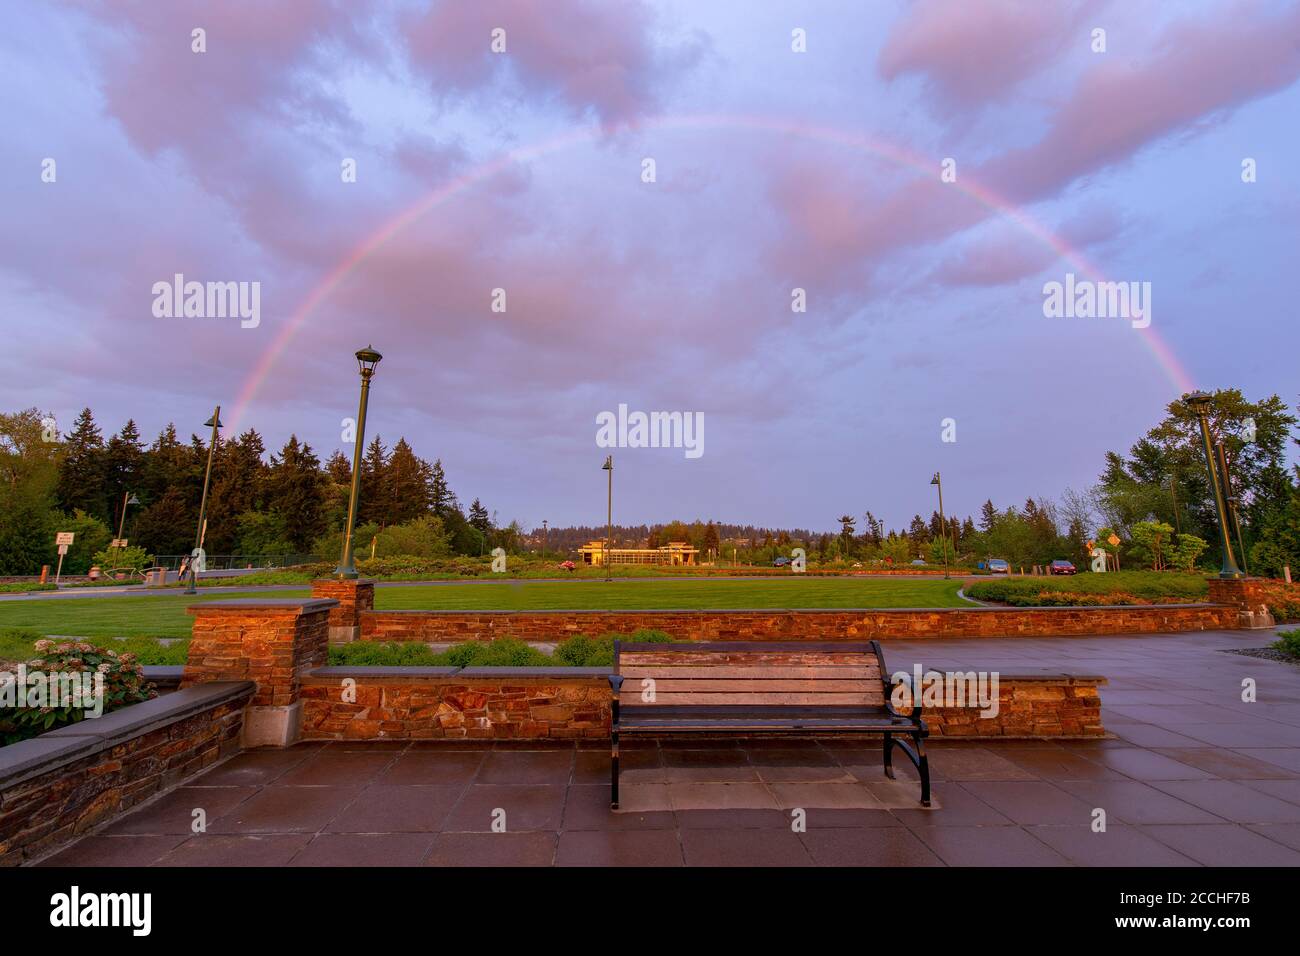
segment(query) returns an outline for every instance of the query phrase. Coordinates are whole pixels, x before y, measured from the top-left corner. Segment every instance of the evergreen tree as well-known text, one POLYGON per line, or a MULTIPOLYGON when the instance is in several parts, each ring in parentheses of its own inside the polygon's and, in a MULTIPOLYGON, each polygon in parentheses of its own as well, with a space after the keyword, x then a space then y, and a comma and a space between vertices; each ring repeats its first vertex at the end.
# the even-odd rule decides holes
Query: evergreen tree
POLYGON ((429 504, 434 515, 443 518, 448 510, 455 507, 455 500, 448 486, 442 464, 440 459, 436 459, 432 466, 429 483, 429 504))
POLYGON ((485 535, 491 530, 492 524, 490 516, 487 510, 481 503, 478 498, 475 498, 471 505, 468 518, 468 523, 480 532, 485 535))
MULTIPOLYGON (((141 491, 145 455, 138 429, 133 420, 128 420, 119 433, 108 440, 104 453, 106 488, 109 496, 110 516, 109 526, 116 533, 119 528, 131 529, 139 512, 128 512, 126 523, 121 522, 124 498, 127 494, 141 491)), ((131 530, 124 530, 125 536, 130 538, 131 530)))
POLYGON ((427 513, 429 509, 430 485, 430 466, 416 456, 404 438, 399 438, 389 458, 385 478, 384 498, 388 503, 387 524, 403 524, 427 513))
POLYGON ((980 530, 986 533, 991 532, 999 519, 999 514, 997 510, 990 499, 985 502, 981 507, 981 511, 980 530))
MULTIPOLYGON (((204 546, 209 554, 230 554, 242 550, 240 543, 243 525, 241 516, 247 512, 260 510, 264 494, 267 471, 264 442, 257 430, 249 429, 234 440, 220 441, 214 452, 213 468, 206 514, 208 525, 204 546)), ((193 462, 197 468, 190 484, 194 512, 197 513, 197 497, 201 495, 202 469, 206 467, 206 458, 193 462)))
POLYGON ((106 520, 108 512, 103 453, 104 449, 101 430, 95 422, 91 410, 87 407, 82 410, 75 423, 72 432, 65 437, 63 445, 63 456, 60 464, 56 496, 59 508, 70 514, 79 509, 91 516, 106 520))
POLYGON ((335 450, 325 464, 325 469, 330 481, 337 485, 350 486, 351 480, 351 464, 341 451, 335 450))
POLYGON ((376 435, 368 445, 361 464, 359 513, 358 518, 360 523, 374 522, 382 527, 392 523, 389 519, 391 504, 387 496, 387 478, 389 455, 379 435, 376 435))
POLYGON ((297 552, 308 552, 315 541, 325 530, 323 499, 325 477, 317 457, 307 443, 299 444, 296 435, 292 435, 278 456, 273 456, 266 484, 266 509, 282 518, 285 541, 297 552))

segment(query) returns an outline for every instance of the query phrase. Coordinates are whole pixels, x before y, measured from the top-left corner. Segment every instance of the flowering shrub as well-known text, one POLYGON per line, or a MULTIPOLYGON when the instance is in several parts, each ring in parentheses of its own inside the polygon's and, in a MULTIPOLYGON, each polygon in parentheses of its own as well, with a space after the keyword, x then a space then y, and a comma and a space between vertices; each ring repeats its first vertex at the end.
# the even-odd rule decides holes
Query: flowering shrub
POLYGON ((157 697, 155 686, 145 680, 135 655, 102 648, 86 642, 57 642, 43 638, 35 642, 36 656, 21 664, 0 667, 0 744, 9 744, 131 704, 157 697), (79 697, 68 698, 68 688, 74 688, 79 697))

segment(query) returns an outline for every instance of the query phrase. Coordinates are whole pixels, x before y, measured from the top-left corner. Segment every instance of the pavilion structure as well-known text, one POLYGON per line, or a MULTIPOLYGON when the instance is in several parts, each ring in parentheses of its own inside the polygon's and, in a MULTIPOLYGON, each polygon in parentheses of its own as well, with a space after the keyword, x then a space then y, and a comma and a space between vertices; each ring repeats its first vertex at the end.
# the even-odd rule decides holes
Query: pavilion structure
POLYGON ((607 557, 604 541, 594 540, 578 549, 584 564, 602 566, 608 564, 685 565, 695 565, 697 561, 698 549, 683 541, 674 541, 658 548, 609 548, 607 557))

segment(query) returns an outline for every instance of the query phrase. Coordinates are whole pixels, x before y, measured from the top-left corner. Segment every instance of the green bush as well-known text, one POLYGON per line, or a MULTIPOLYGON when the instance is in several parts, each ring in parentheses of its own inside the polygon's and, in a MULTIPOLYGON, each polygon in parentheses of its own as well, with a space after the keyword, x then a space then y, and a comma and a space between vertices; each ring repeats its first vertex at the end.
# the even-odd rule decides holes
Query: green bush
POLYGON ((1300 659, 1300 630, 1277 631, 1278 640, 1272 644, 1273 648, 1292 657, 1300 659))
POLYGON ((0 583, 0 592, 7 593, 12 593, 55 590, 56 588, 53 583, 42 584, 38 582, 16 582, 0 583))
MULTIPOLYGON (((155 686, 144 679, 141 666, 132 653, 102 648, 86 642, 58 642, 41 638, 33 644, 35 656, 26 661, 28 676, 37 671, 47 674, 102 674, 103 714, 127 705, 145 701, 158 696, 155 686)), ((0 744, 6 745, 37 736, 50 730, 87 719, 87 708, 70 704, 62 707, 46 706, 29 706, 7 707, 0 711, 0 744)), ((14 682, 16 668, 0 667, 0 682, 14 682)))
POLYGON ((606 634, 594 638, 584 635, 575 635, 559 643, 553 655, 549 656, 526 643, 510 637, 489 641, 468 641, 437 653, 424 644, 412 642, 358 642, 330 647, 329 664, 337 666, 445 666, 478 667, 568 666, 577 667, 607 667, 613 664, 613 640, 618 639, 628 642, 669 643, 675 640, 663 631, 641 629, 630 635, 606 634))
POLYGON ((1101 573, 1085 573, 1068 577, 1031 577, 999 578, 968 584, 964 590, 967 595, 978 600, 1005 603, 1014 606, 1038 606, 1041 593, 1067 596, 1050 598, 1056 604, 1091 605, 1112 603, 1094 598, 1106 596, 1122 599, 1119 603, 1136 603, 1140 601, 1163 603, 1186 603, 1206 600, 1208 586, 1203 575, 1170 572, 1124 571, 1101 573))

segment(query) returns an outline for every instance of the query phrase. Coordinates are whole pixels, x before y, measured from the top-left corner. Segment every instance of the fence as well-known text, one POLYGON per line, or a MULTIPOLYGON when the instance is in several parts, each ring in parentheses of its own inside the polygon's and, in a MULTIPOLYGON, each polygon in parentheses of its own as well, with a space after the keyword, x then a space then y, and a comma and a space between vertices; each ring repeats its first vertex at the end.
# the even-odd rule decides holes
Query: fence
MULTIPOLYGON (((310 554, 258 555, 217 555, 209 554, 205 556, 206 567, 207 571, 242 569, 274 569, 319 562, 326 559, 310 554)), ((158 555, 155 559, 156 566, 169 570, 178 570, 182 561, 190 557, 186 555, 158 555)))

